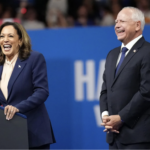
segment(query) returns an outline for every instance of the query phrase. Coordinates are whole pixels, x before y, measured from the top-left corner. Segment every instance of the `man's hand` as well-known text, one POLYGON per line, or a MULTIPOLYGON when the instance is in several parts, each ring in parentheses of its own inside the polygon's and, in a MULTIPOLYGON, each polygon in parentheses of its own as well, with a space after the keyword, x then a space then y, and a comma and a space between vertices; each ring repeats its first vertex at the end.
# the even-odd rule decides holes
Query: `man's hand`
POLYGON ((112 132, 120 133, 119 132, 120 131, 118 131, 122 125, 122 123, 121 119, 119 115, 111 115, 113 116, 109 116, 110 121, 106 123, 105 127, 106 129, 111 126, 112 128, 113 129, 115 130, 112 132), (117 131, 117 132, 116 132, 116 131, 117 131))
POLYGON ((119 133, 119 131, 118 131, 122 124, 122 123, 121 119, 119 115, 114 115, 110 116, 105 116, 101 119, 103 119, 103 123, 100 124, 103 126, 105 126, 104 132, 110 133, 109 132, 109 131, 112 132, 119 133))
POLYGON ((104 130, 102 131, 105 132, 109 133, 110 132, 118 133, 120 132, 116 129, 112 129, 111 126, 106 126, 104 130))
POLYGON ((119 115, 111 115, 113 116, 109 116, 109 122, 106 123, 106 126, 112 126, 114 128, 119 128, 117 127, 122 125, 122 123, 121 119, 119 115))
POLYGON ((105 116, 104 115, 102 119, 103 123, 106 123, 110 121, 109 117, 110 116, 106 115, 105 116))

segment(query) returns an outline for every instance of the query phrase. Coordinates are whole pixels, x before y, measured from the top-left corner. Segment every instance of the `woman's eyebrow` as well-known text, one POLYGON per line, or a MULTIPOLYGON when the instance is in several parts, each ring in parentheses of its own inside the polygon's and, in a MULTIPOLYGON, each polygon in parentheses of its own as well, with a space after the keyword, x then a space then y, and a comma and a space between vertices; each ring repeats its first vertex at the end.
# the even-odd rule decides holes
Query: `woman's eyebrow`
MULTIPOLYGON (((0 33, 0 35, 5 35, 5 33, 0 33)), ((12 33, 8 33, 8 35, 10 34, 14 34, 12 33)), ((6 32, 6 34, 7 34, 7 33, 6 32)))

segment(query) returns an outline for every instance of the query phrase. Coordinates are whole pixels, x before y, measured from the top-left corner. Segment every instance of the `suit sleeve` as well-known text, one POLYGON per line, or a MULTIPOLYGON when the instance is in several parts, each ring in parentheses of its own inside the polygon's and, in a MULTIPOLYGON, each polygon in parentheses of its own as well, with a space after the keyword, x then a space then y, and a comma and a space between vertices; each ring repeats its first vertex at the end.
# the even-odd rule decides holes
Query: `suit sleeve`
POLYGON ((49 94, 48 85, 47 74, 46 63, 44 58, 42 54, 38 54, 38 55, 34 57, 34 60, 32 64, 32 78, 33 90, 33 94, 25 100, 23 100, 15 106, 15 107, 19 109, 19 112, 24 113, 29 111, 35 108, 41 104, 45 102, 49 94))
POLYGON ((142 60, 141 64, 140 77, 141 78, 140 81, 139 91, 135 94, 131 100, 119 113, 119 114, 121 118, 128 127, 133 128, 138 121, 138 120, 150 107, 150 53, 149 53, 145 55, 145 56, 142 60))
POLYGON ((100 100, 100 106, 101 114, 103 113, 101 112, 108 111, 107 96, 107 91, 106 76, 106 71, 107 67, 106 69, 107 60, 108 56, 110 52, 109 52, 107 56, 105 66, 105 70, 103 74, 103 80, 102 89, 100 95, 99 102, 100 100))

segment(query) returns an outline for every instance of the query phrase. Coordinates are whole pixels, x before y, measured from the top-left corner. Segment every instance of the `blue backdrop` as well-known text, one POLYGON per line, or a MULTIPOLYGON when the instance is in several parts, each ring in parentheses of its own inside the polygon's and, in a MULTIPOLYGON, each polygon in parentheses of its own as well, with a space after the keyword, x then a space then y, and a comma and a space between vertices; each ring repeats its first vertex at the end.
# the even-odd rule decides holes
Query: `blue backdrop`
MULTIPOLYGON (((119 46, 121 43, 118 41, 114 32, 114 27, 92 27, 90 28, 82 28, 60 29, 54 29, 52 30, 48 29, 36 31, 28 31, 31 38, 33 51, 34 50, 41 52, 45 57, 47 64, 48 75, 49 83, 49 87, 50 95, 46 102, 46 105, 52 124, 57 143, 54 144, 50 147, 53 149, 107 149, 108 146, 105 141, 105 133, 103 133, 103 127, 100 126, 101 118, 100 120, 99 103, 98 98, 101 87, 102 81, 102 75, 104 68, 105 59, 109 51, 115 47, 119 46)), ((150 27, 146 26, 144 32, 144 36, 147 41, 150 41, 149 32, 150 34, 150 27)))

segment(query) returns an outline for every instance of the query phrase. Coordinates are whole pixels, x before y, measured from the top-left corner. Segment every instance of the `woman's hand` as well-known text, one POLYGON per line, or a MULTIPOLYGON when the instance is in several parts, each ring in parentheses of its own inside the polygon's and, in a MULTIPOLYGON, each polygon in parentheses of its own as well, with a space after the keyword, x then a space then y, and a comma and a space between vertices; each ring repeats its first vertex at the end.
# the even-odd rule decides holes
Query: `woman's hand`
POLYGON ((7 105, 4 109, 4 113, 6 116, 6 120, 9 120, 13 118, 13 117, 16 112, 20 112, 18 111, 20 110, 15 107, 11 105, 7 105))

